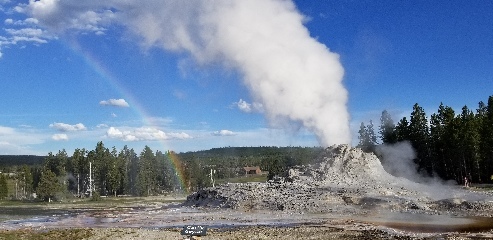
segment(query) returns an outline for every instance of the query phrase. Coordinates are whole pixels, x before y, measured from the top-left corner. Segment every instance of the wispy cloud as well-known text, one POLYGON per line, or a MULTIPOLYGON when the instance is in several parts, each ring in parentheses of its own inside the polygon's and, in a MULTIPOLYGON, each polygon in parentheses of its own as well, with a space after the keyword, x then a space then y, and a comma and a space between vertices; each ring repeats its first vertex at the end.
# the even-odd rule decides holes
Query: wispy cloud
POLYGON ((103 100, 99 102, 100 105, 107 106, 125 107, 129 107, 129 104, 124 100, 126 99, 111 99, 107 100, 103 100))
POLYGON ((183 132, 179 133, 166 133, 163 131, 156 128, 148 127, 132 128, 128 128, 124 130, 119 129, 114 127, 110 127, 106 132, 106 136, 110 138, 123 140, 124 141, 154 141, 174 139, 191 139, 192 137, 188 134, 183 132))
POLYGON ((263 112, 263 105, 260 103, 255 102, 253 103, 249 103, 242 99, 241 98, 238 102, 234 102, 233 105, 235 107, 239 109, 240 111, 248 113, 257 112, 263 112))
POLYGON ((106 128, 110 127, 106 124, 102 123, 103 124, 99 124, 95 127, 100 128, 106 128))
POLYGON ((229 130, 219 130, 221 131, 216 131, 211 134, 214 136, 233 136, 238 134, 234 132, 229 130))
POLYGON ((153 126, 167 126, 174 121, 171 118, 167 117, 148 117, 146 120, 153 126))
POLYGON ((59 131, 65 132, 74 131, 82 131, 88 129, 81 123, 80 123, 73 125, 68 124, 64 123, 54 123, 49 125, 50 127, 58 130, 59 131))
POLYGON ((64 140, 64 141, 68 140, 68 138, 67 134, 54 134, 53 136, 52 134, 52 139, 56 141, 60 141, 64 140))
POLYGON ((10 18, 9 18, 4 21, 4 23, 7 25, 16 25, 20 26, 31 25, 36 25, 40 22, 37 19, 33 18, 27 18, 23 20, 14 20, 10 18))
MULTIPOLYGON (((2 48, 7 48, 14 45, 20 45, 20 48, 22 48, 29 44, 36 45, 44 44, 48 42, 53 39, 57 39, 57 36, 51 33, 47 30, 43 29, 39 26, 39 20, 33 17, 29 17, 21 20, 10 18, 5 19, 3 23, 6 26, 2 29, 3 33, 0 29, 0 59, 2 56, 2 48)), ((14 13, 24 13, 24 8, 28 5, 24 4, 20 4, 8 10, 4 10, 0 5, 0 10, 5 12, 11 15, 14 13)), ((5 1, 1 4, 9 3, 11 1, 5 1)))
POLYGON ((36 152, 32 150, 30 146, 43 143, 48 137, 40 132, 33 129, 28 129, 22 128, 18 129, 4 126, 0 126, 0 154, 16 155, 23 154, 33 154, 40 155, 45 153, 36 152))

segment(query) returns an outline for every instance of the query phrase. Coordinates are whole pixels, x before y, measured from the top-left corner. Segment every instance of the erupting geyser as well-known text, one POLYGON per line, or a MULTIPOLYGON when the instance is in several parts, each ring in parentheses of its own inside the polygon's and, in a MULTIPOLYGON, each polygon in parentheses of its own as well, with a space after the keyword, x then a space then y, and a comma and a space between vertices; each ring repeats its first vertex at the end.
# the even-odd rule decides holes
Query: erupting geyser
POLYGON ((282 0, 227 0, 205 1, 196 0, 138 1, 134 0, 84 1, 71 0, 61 1, 42 0, 30 2, 26 10, 48 28, 54 31, 62 31, 73 28, 79 29, 83 26, 101 26, 115 22, 125 26, 140 38, 147 47, 160 47, 168 50, 188 52, 200 64, 219 63, 228 68, 233 68, 242 74, 244 82, 257 102, 262 103, 267 117, 273 125, 281 125, 287 122, 300 123, 316 134, 321 144, 325 146, 350 142, 349 117, 346 107, 347 92, 342 83, 344 71, 337 54, 330 52, 328 48, 311 37, 303 23, 306 19, 297 9, 292 1, 282 0), (66 17, 60 19, 61 14, 66 17), (99 18, 90 17, 95 15, 99 18))

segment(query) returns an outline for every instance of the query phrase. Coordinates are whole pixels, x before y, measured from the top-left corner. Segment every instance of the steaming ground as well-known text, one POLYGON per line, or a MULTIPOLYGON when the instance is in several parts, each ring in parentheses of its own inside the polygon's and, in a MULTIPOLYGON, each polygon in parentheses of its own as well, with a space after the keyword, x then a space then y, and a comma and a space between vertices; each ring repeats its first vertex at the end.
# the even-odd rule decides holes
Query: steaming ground
MULTIPOLYGON (((0 219, 6 219, 0 225, 0 231, 37 230, 72 228, 83 228, 95 234, 92 239, 116 238, 121 239, 183 239, 179 234, 180 227, 190 224, 208 225, 211 230, 210 236, 203 239, 285 239, 290 236, 300 239, 464 239, 493 238, 493 197, 489 194, 463 189, 458 186, 443 185, 437 181, 432 185, 419 184, 402 177, 395 177, 386 172, 375 155, 344 145, 328 147, 323 154, 308 165, 294 167, 286 172, 285 176, 265 183, 226 184, 201 190, 188 196, 185 202, 165 204, 161 201, 144 203, 138 200, 131 205, 104 207, 98 205, 91 208, 86 203, 79 205, 45 205, 46 209, 32 217, 13 217, 4 213, 5 209, 0 212, 0 219)), ((14 207, 11 212, 19 212, 14 207)))
POLYGON ((436 215, 445 214, 452 214, 462 216, 493 216, 492 197, 484 193, 467 191, 457 186, 445 185, 437 181, 428 185, 414 182, 402 177, 396 177, 386 172, 382 166, 379 159, 373 154, 364 152, 358 148, 353 148, 346 145, 340 145, 327 148, 324 154, 317 159, 311 164, 304 166, 297 166, 287 171, 285 177, 265 183, 228 184, 199 191, 189 196, 186 202, 187 206, 214 207, 221 207, 245 210, 269 210, 314 213, 371 214, 377 212, 384 211, 406 213, 416 213, 436 215))

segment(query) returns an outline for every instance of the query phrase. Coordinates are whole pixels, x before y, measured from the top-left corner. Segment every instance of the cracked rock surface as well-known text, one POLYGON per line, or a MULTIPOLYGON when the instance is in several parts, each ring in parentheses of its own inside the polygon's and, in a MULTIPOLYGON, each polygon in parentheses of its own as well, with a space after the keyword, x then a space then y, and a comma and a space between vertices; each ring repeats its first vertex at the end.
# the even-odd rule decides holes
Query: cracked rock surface
POLYGON ((456 186, 446 185, 437 181, 426 184, 417 183, 404 178, 393 176, 385 171, 376 155, 345 145, 328 147, 321 155, 310 164, 291 168, 280 178, 263 183, 231 183, 204 189, 189 195, 184 206, 227 208, 246 210, 269 210, 314 213, 328 213, 335 212, 345 214, 364 214, 369 212, 383 210, 410 213, 439 214, 449 214, 469 216, 493 216, 492 197, 485 193, 469 191, 456 186))

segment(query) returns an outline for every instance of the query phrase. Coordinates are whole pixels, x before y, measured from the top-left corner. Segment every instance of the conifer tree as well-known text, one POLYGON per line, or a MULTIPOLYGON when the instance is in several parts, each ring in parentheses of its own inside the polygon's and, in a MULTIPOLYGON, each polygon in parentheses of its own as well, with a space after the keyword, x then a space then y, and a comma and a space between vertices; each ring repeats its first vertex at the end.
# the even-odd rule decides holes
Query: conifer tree
POLYGON ((42 173, 41 177, 40 182, 36 190, 37 196, 42 199, 47 200, 51 203, 52 198, 54 198, 57 192, 61 191, 61 186, 59 182, 58 181, 57 176, 49 169, 45 168, 42 173))
POLYGON ((369 124, 365 126, 363 122, 361 123, 359 132, 359 143, 357 147, 361 148, 364 152, 373 152, 377 143, 377 139, 376 135, 374 131, 374 126, 372 120, 371 122, 371 119, 369 124))
POLYGON ((381 137, 382 143, 392 144, 397 142, 397 137, 394 123, 391 116, 387 111, 388 110, 384 110, 382 113, 380 120, 381 122, 379 129, 379 132, 381 137))
POLYGON ((398 123, 396 126, 396 130, 395 130, 397 141, 403 141, 410 140, 410 134, 409 123, 406 117, 403 117, 398 123))
POLYGON ((430 155, 429 144, 429 134, 428 121, 425 113, 422 107, 421 107, 416 103, 413 107, 413 112, 412 110, 409 126, 409 135, 411 143, 416 152, 417 156, 416 162, 421 170, 425 171, 431 175, 434 170, 434 166, 429 156, 430 155))
POLYGON ((7 179, 4 174, 0 173, 0 199, 4 199, 8 197, 8 190, 7 179))
POLYGON ((140 157, 139 172, 138 176, 139 184, 139 195, 144 196, 148 196, 155 191, 155 173, 153 164, 154 162, 155 156, 151 149, 146 145, 143 151, 141 152, 140 157))
POLYGON ((23 189, 23 195, 24 197, 28 197, 33 191, 33 175, 32 175, 30 167, 26 166, 28 165, 24 165, 21 167, 22 183, 21 185, 23 189))
POLYGON ((479 152, 479 142, 480 144, 479 128, 473 112, 468 109, 467 106, 464 106, 460 115, 458 118, 460 123, 458 129, 458 142, 460 149, 460 159, 462 164, 462 168, 464 172, 464 177, 468 178, 471 181, 477 182, 481 182, 481 178, 480 174, 481 170, 481 164, 479 152))
POLYGON ((457 143, 455 131, 455 113, 452 108, 441 103, 438 109, 438 112, 431 115, 430 122, 430 138, 429 142, 431 151, 430 156, 435 165, 434 171, 442 178, 460 180, 456 172, 457 164, 453 159, 455 153, 451 153, 452 149, 456 148, 455 144, 457 143))
POLYGON ((484 170, 484 174, 489 181, 493 180, 493 136, 493 95, 489 97, 486 105, 483 104, 483 108, 481 110, 482 115, 480 115, 480 136, 481 140, 480 149, 481 158, 485 167, 484 170))

